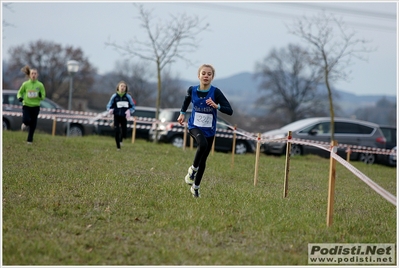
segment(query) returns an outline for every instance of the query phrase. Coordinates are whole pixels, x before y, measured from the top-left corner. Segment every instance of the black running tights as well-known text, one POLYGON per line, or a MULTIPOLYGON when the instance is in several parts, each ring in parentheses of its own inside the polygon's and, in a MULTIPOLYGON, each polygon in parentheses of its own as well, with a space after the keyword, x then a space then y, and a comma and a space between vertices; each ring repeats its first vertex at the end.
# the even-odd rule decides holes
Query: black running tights
POLYGON ((200 185, 206 166, 206 161, 212 147, 213 142, 214 140, 214 136, 210 137, 205 137, 205 136, 202 131, 198 128, 194 128, 189 130, 190 135, 194 138, 197 144, 197 149, 193 163, 193 166, 198 168, 194 184, 198 186, 200 185))

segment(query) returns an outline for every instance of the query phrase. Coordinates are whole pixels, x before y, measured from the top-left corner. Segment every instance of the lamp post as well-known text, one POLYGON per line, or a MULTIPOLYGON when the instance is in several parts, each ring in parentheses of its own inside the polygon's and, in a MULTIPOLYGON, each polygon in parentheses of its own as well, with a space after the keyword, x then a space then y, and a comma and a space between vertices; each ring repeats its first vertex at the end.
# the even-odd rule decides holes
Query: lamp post
MULTIPOLYGON (((68 104, 68 108, 69 112, 71 112, 72 100, 72 94, 73 82, 73 78, 74 74, 78 72, 79 68, 79 62, 74 60, 69 60, 67 63, 67 67, 70 78, 69 97, 68 104)), ((68 122, 67 127, 67 136, 70 136, 70 122, 68 122)))

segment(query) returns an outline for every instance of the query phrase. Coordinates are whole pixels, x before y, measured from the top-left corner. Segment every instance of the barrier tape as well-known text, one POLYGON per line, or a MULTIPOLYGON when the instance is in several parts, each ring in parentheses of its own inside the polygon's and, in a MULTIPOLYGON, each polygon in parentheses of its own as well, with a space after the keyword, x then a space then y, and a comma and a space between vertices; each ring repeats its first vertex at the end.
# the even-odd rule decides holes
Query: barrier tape
MULTIPOLYGON (((84 124, 103 125, 107 125, 107 124, 111 125, 113 123, 107 123, 101 122, 101 120, 106 121, 112 121, 114 117, 110 116, 94 117, 96 118, 79 115, 73 116, 74 115, 56 114, 43 114, 39 113, 38 118, 49 119, 54 120, 54 117, 55 118, 57 122, 67 122, 76 123, 78 122, 84 124), (85 119, 83 120, 78 120, 80 119, 85 119), (96 121, 99 120, 99 122, 96 121)), ((154 118, 138 117, 131 116, 131 118, 127 120, 130 121, 136 121, 136 123, 148 123, 149 125, 156 121, 154 118)), ((14 116, 22 117, 22 112, 11 112, 3 111, 3 114, 7 115, 14 116)))
POLYGON ((384 189, 376 183, 369 178, 364 174, 334 152, 331 152, 331 156, 344 166, 360 179, 364 182, 376 192, 379 194, 388 201, 394 205, 397 206, 397 198, 393 195, 384 189))
MULTIPOLYGON (((392 149, 387 149, 372 147, 361 146, 355 145, 339 144, 337 147, 344 149, 350 148, 351 152, 360 152, 364 153, 381 154, 387 154, 389 155, 393 153, 392 149)), ((309 145, 314 146, 319 145, 330 146, 330 143, 312 140, 293 138, 289 140, 292 143, 295 143, 309 145)), ((272 139, 262 139, 263 144, 264 143, 271 142, 275 142, 286 143, 288 140, 287 136, 286 138, 272 139)))
MULTIPOLYGON (((226 126, 233 130, 220 130, 221 132, 232 133, 230 134, 221 134, 217 133, 215 136, 233 138, 233 133, 243 135, 235 137, 238 139, 243 138, 263 143, 268 142, 287 142, 313 146, 323 150, 330 151, 332 156, 355 175, 368 185, 375 191, 388 201, 396 206, 396 197, 381 187, 353 166, 336 154, 337 147, 346 148, 352 152, 362 152, 382 154, 391 154, 396 153, 396 150, 391 150, 360 146, 350 145, 352 146, 346 145, 332 146, 328 143, 302 139, 295 139, 291 137, 288 137, 276 139, 262 139, 251 133, 245 133, 238 131, 235 127, 222 123, 218 123, 226 126)), ((38 118, 52 119, 56 118, 56 121, 69 122, 77 122, 83 124, 112 125, 112 123, 96 122, 98 120, 112 120, 112 116, 104 113, 78 112, 72 112, 68 115, 39 114, 38 118), (77 114, 72 120, 70 114, 77 114), (78 120, 78 118, 82 118, 87 120, 78 120), (89 118, 84 115, 91 115, 89 118)), ((152 123, 159 122, 161 121, 151 118, 145 118, 141 117, 137 118, 132 116, 130 120, 136 120, 136 122, 145 123, 152 122, 148 126, 136 125, 137 128, 150 129, 152 128, 152 123)), ((22 112, 11 112, 3 111, 3 114, 14 116, 22 116, 22 112)), ((179 131, 183 132, 184 128, 178 127, 180 128, 172 128, 173 131, 179 131)), ((41 108, 41 110, 56 111, 53 109, 49 109, 41 108)), ((128 126, 133 128, 134 124, 128 124, 128 126)), ((61 110, 64 111, 70 111, 66 110, 61 110)))
POLYGON ((306 140, 304 140, 292 138, 290 141, 292 143, 300 144, 304 145, 308 145, 313 146, 326 151, 331 151, 331 146, 330 144, 326 145, 321 144, 317 143, 312 143, 306 140))
MULTIPOLYGON (((71 114, 86 115, 90 116, 94 116, 99 115, 99 113, 93 112, 88 112, 71 110, 61 109, 55 109, 45 108, 41 107, 40 110, 43 111, 53 112, 71 114)), ((3 104, 3 107, 6 107, 22 109, 22 105, 15 105, 7 104, 3 104)))
MULTIPOLYGON (((39 118, 50 119, 54 119, 56 116, 56 121, 97 125, 112 125, 112 123, 101 122, 101 120, 113 120, 112 115, 110 115, 106 112, 98 113, 63 110, 57 110, 57 112, 67 112, 70 114, 39 114, 39 118)), ((232 138, 234 133, 239 134, 236 138, 239 139, 252 140, 256 142, 266 143, 269 142, 279 142, 286 143, 289 139, 291 143, 295 143, 315 146, 324 150, 326 149, 323 146, 319 147, 318 145, 330 146, 329 143, 311 140, 301 139, 296 139, 289 137, 274 139, 262 139, 259 141, 256 134, 252 133, 239 131, 233 126, 220 122, 217 123, 221 125, 226 126, 229 130, 222 129, 218 129, 217 137, 232 138)), ((392 149, 386 149, 353 145, 339 144, 338 147, 344 149, 350 148, 351 152, 369 153, 376 154, 385 154, 389 155, 395 153, 392 149)), ((135 118, 133 114, 128 121, 132 121, 136 120, 136 123, 166 123, 153 118, 139 117, 135 118)), ((22 116, 22 112, 13 112, 3 111, 3 114, 14 116, 22 116)), ((169 123, 178 126, 177 128, 172 128, 173 131, 182 132, 185 130, 177 124, 179 123, 171 122, 169 123)), ((138 125, 137 128, 151 129, 151 126, 144 126, 138 125)), ((55 109, 51 109, 41 108, 41 111, 56 111, 55 109)), ((21 106, 11 105, 4 105, 4 106, 21 108, 21 106)), ((134 124, 128 124, 128 127, 133 128, 134 124)))

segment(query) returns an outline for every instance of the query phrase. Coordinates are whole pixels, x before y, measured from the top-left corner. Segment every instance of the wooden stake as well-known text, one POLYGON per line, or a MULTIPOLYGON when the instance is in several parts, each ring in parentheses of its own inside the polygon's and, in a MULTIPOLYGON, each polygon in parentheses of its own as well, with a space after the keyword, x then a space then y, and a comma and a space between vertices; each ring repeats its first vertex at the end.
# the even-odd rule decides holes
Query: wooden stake
MULTIPOLYGON (((327 225, 328 227, 332 225, 333 219, 334 196, 335 187, 336 167, 336 161, 331 155, 330 157, 330 165, 329 178, 328 197, 327 218, 327 225)), ((336 150, 337 142, 336 140, 335 140, 331 142, 332 150, 336 150)))
POLYGON ((52 132, 52 136, 55 136, 56 128, 56 117, 53 117, 53 121, 52 132))
POLYGON ((133 122, 134 120, 133 124, 132 137, 132 141, 130 142, 134 143, 135 142, 136 130, 136 122, 137 118, 135 115, 133 122))
POLYGON ((350 145, 347 150, 347 159, 346 159, 349 164, 350 160, 351 150, 350 145))
POLYGON ((231 168, 234 168, 234 158, 235 154, 236 140, 236 131, 237 125, 235 125, 234 128, 233 138, 232 149, 232 159, 231 168))
POLYGON ((216 136, 213 141, 211 152, 211 155, 214 155, 215 147, 216 136))
POLYGON ((259 170, 258 168, 259 164, 260 150, 260 141, 261 135, 259 132, 257 137, 256 154, 255 165, 254 182, 254 186, 256 186, 257 182, 258 174, 259 170))
POLYGON ((284 184, 284 189, 283 196, 284 198, 287 197, 288 193, 288 184, 289 170, 290 162, 291 148, 291 144, 290 140, 292 139, 292 132, 290 131, 289 130, 287 138, 286 153, 285 169, 284 184))
POLYGON ((186 147, 187 137, 187 125, 184 121, 184 125, 183 140, 183 146, 182 144, 183 151, 184 151, 186 147))

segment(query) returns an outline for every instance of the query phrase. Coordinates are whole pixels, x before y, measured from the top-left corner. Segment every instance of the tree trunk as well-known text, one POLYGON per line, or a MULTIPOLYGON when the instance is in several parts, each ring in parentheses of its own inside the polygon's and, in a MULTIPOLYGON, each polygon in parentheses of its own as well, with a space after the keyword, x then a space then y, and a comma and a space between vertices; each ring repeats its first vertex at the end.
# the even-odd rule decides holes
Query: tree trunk
POLYGON ((159 115, 161 99, 161 72, 160 63, 158 59, 157 62, 157 75, 158 85, 156 105, 156 117, 155 128, 155 136, 154 143, 158 143, 158 129, 159 115))
POLYGON ((335 133, 334 114, 334 110, 332 94, 331 89, 329 83, 328 75, 329 75, 327 68, 325 68, 325 82, 328 92, 329 101, 330 107, 330 116, 331 120, 330 125, 331 137, 331 141, 334 141, 335 139, 335 133))

